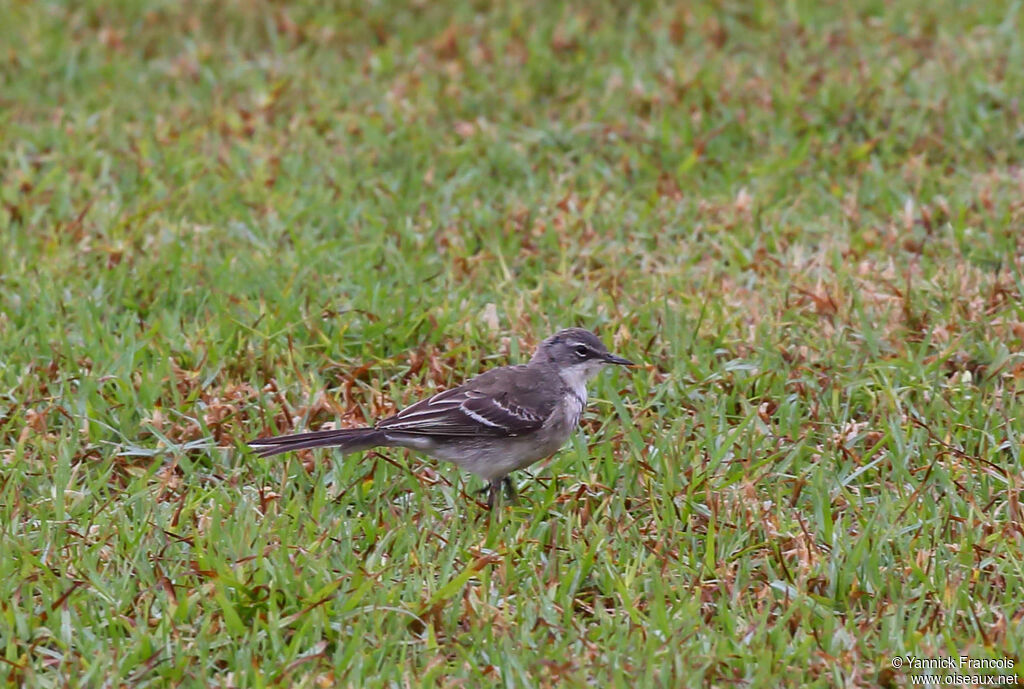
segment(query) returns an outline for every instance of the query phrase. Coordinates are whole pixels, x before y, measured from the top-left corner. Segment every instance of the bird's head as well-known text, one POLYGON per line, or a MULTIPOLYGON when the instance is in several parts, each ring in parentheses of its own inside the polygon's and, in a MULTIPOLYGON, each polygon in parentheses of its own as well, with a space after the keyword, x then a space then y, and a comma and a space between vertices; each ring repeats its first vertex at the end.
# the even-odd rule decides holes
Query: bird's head
POLYGON ((564 379, 574 381, 578 380, 584 383, 591 378, 605 366, 610 364, 632 366, 633 362, 610 353, 607 348, 595 334, 583 328, 569 328, 558 332, 545 340, 539 345, 530 363, 552 363, 564 379))

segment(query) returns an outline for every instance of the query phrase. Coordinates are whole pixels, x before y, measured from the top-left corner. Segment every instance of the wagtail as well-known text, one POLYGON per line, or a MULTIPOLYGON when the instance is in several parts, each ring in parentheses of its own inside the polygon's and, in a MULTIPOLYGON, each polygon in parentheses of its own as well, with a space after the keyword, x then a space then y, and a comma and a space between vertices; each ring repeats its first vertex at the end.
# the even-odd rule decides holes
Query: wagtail
POLYGON ((583 328, 568 328, 553 335, 540 344, 528 364, 491 369, 454 388, 418 402, 370 427, 328 430, 258 439, 249 443, 261 458, 299 449, 334 446, 346 454, 380 446, 408 448, 457 465, 489 481, 487 507, 493 507, 503 485, 509 499, 515 499, 515 491, 508 474, 554 454, 564 444, 578 424, 587 400, 586 383, 608 364, 631 366, 633 362, 610 353, 597 336, 583 328))

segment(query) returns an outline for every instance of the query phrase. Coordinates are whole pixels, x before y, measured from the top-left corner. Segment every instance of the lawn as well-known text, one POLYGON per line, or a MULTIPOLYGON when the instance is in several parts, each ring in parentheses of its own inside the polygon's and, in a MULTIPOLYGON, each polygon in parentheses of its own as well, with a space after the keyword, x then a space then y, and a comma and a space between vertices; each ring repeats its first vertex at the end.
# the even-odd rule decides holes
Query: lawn
POLYGON ((931 1, 639 3, 383 3, 5 0, 0 7, 0 675, 9 686, 438 687, 906 687, 928 674, 912 661, 965 657, 1002 683, 1024 676, 1024 461, 1024 18, 1020 3, 931 1), (243 444, 255 436, 372 420, 492 366, 522 362, 545 335, 573 324, 588 327, 640 367, 606 372, 594 383, 582 430, 551 460, 514 475, 522 499, 488 514, 477 495, 481 480, 402 450, 340 456, 325 449, 259 460, 243 444))

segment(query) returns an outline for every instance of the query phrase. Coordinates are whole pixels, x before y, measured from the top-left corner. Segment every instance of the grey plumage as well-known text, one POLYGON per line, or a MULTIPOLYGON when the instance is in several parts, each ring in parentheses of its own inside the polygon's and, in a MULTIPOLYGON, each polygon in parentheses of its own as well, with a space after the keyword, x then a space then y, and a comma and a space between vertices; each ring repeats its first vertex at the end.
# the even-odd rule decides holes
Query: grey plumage
POLYGON ((632 365, 629 361, 611 354, 594 334, 579 327, 560 331, 542 342, 528 364, 497 368, 482 373, 463 384, 416 403, 368 428, 330 430, 258 439, 249 443, 261 457, 271 456, 287 451, 327 446, 337 447, 345 454, 380 446, 409 448, 457 465, 488 480, 488 505, 492 507, 502 485, 512 494, 508 474, 555 453, 564 443, 578 423, 587 399, 586 382, 607 364, 632 365))

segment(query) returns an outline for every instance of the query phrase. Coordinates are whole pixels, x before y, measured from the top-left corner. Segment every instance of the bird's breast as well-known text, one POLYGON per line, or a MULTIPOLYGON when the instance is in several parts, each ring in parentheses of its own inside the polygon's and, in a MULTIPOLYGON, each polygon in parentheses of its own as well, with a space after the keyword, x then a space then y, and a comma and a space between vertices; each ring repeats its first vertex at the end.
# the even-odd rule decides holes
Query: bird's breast
POLYGON ((564 417, 566 425, 570 431, 578 425, 585 403, 585 398, 580 397, 574 393, 567 396, 564 412, 564 417))

